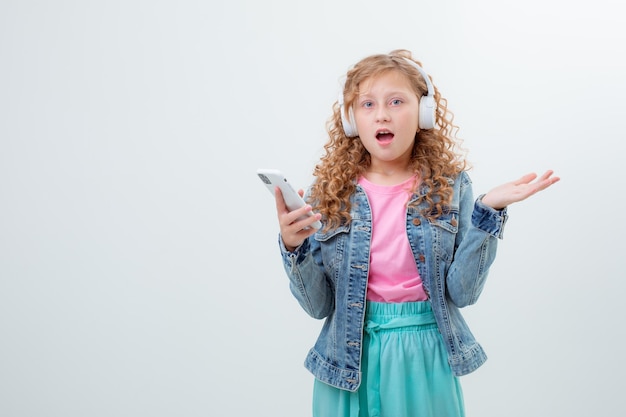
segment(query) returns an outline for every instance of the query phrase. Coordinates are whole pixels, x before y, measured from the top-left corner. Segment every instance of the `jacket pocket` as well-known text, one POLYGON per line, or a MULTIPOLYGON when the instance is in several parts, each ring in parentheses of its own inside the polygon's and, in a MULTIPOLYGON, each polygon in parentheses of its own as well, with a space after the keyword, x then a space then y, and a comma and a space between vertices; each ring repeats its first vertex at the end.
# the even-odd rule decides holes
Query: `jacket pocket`
POLYGON ((314 238, 318 243, 319 241, 322 257, 327 273, 330 273, 335 266, 342 260, 345 249, 348 244, 349 234, 350 236, 351 225, 347 224, 325 232, 319 231, 315 233, 314 238))
POLYGON ((458 208, 454 207, 447 209, 438 219, 430 220, 433 230, 433 245, 435 252, 449 262, 451 262, 454 252, 455 241, 458 230, 458 208))
POLYGON ((321 230, 315 233, 315 239, 320 242, 325 242, 331 239, 337 235, 343 233, 349 233, 350 229, 350 224, 346 224, 331 230, 323 232, 321 230))

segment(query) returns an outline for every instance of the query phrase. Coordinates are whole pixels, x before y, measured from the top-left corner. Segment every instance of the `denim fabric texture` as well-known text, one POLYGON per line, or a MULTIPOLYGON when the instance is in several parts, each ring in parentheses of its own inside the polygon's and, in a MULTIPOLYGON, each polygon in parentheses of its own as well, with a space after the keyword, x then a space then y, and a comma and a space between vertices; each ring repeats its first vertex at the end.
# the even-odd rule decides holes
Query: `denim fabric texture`
MULTIPOLYGON (((293 252, 288 252, 279 236, 279 244, 284 267, 290 281, 290 290, 301 306, 312 317, 325 320, 318 339, 305 359, 305 367, 319 380, 341 389, 356 391, 361 383, 361 360, 372 227, 371 210, 365 191, 359 186, 352 197, 351 223, 329 231, 318 231, 293 252)), ((466 375, 481 366, 488 359, 483 349, 475 339, 462 316, 460 309, 476 302, 482 291, 490 267, 495 258, 498 239, 503 238, 503 230, 508 217, 507 210, 495 210, 481 203, 480 198, 474 200, 471 179, 465 171, 449 181, 454 189, 453 199, 441 217, 433 222, 421 214, 426 204, 407 208, 406 223, 407 236, 439 330, 444 340, 450 366, 456 376, 466 375)), ((424 195, 427 191, 422 185, 417 192, 424 195)))

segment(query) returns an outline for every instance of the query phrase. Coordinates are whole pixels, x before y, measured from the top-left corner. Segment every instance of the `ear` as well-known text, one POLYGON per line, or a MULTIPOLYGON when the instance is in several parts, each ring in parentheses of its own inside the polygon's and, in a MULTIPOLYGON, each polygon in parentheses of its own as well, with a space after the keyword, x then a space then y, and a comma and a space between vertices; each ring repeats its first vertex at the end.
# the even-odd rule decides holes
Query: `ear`
POLYGON ((419 127, 423 129, 430 129, 434 128, 436 119, 435 111, 436 107, 436 103, 433 96, 428 95, 421 97, 419 105, 419 127))
POLYGON ((348 138, 359 136, 358 135, 356 124, 353 111, 351 106, 348 110, 348 116, 345 110, 343 92, 344 88, 342 87, 338 98, 338 102, 340 106, 340 112, 343 130, 348 138))

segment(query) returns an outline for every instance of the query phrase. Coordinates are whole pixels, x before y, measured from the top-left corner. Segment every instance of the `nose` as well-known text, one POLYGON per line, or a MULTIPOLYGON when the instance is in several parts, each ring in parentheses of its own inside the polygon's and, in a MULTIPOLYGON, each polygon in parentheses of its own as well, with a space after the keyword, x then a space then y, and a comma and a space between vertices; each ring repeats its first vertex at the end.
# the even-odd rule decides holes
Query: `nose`
POLYGON ((379 122, 386 122, 390 120, 389 112, 385 106, 378 106, 377 110, 376 111, 376 121, 379 122))

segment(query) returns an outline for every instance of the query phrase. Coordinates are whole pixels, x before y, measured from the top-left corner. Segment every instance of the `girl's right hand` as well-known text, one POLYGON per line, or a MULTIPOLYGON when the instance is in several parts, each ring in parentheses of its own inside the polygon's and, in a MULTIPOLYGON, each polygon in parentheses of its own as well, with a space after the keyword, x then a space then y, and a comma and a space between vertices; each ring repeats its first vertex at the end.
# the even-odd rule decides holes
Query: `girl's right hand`
MULTIPOLYGON (((317 232, 315 228, 311 227, 314 222, 321 219, 321 214, 317 213, 302 220, 296 220, 300 217, 311 211, 312 207, 308 204, 300 208, 290 212, 286 206, 285 202, 279 187, 275 187, 275 193, 276 207, 277 211, 281 237, 285 246, 288 251, 292 252, 303 243, 305 239, 317 232)), ((304 190, 299 190, 298 193, 301 197, 304 195, 304 190)))

